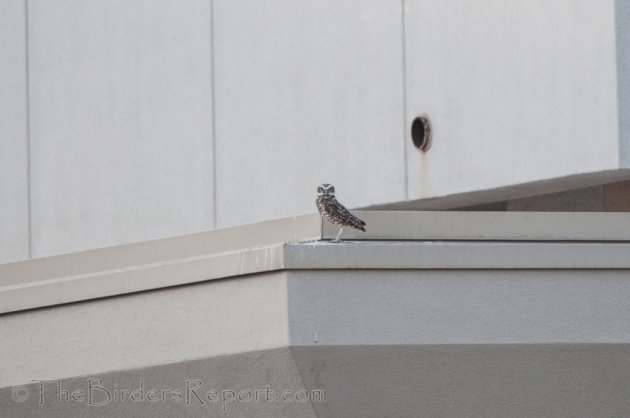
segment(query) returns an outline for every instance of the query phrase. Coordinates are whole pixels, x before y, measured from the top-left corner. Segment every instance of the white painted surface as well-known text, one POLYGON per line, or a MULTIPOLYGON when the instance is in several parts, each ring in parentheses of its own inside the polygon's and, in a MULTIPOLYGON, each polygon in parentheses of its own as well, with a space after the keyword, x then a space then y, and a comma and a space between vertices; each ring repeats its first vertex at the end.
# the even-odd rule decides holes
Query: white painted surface
POLYGON ((31 47, 31 105, 33 216, 33 256, 74 251, 196 231, 212 227, 212 174, 210 28, 210 3, 205 0, 152 0, 130 1, 71 0, 63 1, 33 0, 28 2, 31 47))
POLYGON ((619 126, 620 132, 620 161, 623 167, 627 168, 630 167, 630 3, 626 0, 615 0, 616 24, 617 73, 619 126))
POLYGON ((614 0, 574 0, 550 1, 491 0, 476 2, 453 0, 407 0, 406 30, 407 36, 407 127, 416 115, 426 111, 431 117, 434 127, 434 139, 431 149, 423 158, 408 140, 409 198, 414 199, 506 186, 582 173, 588 173, 619 168, 619 153, 614 0))
MULTIPOLYGON (((588 212, 508 212, 423 211, 352 211, 366 223, 367 232, 345 228, 342 238, 353 240, 441 240, 514 241, 593 241, 597 242, 616 241, 630 241, 630 213, 588 212)), ((323 226, 322 239, 334 239, 340 229, 336 226, 327 222, 323 226)))
POLYGON ((630 282, 627 271, 603 269, 595 270, 474 270, 449 270, 368 271, 354 270, 322 271, 294 271, 289 274, 288 288, 291 345, 467 344, 497 344, 600 343, 630 343, 630 282))
POLYGON ((0 16, 0 263, 23 259, 29 257, 28 204, 27 136, 26 89, 26 36, 24 8, 24 0, 2 0, 0 16))
MULTIPOLYGON (((347 241, 340 243, 321 242, 284 246, 284 268, 290 270, 312 269, 317 270, 345 270, 412 269, 433 270, 448 269, 480 270, 503 269, 511 270, 546 269, 630 269, 630 246, 626 243, 604 243, 508 242, 466 241, 462 242, 420 241, 347 241)), ((34 297, 39 283, 30 283, 34 288, 23 288, 21 293, 26 296, 30 292, 34 297)), ((112 277, 111 287, 116 286, 116 278, 112 277)), ((0 304, 4 295, 0 287, 0 304)), ((4 288, 10 290, 11 286, 4 288)))
POLYGON ((625 213, 395 212, 359 212, 368 223, 370 232, 346 236, 347 241, 337 244, 327 242, 337 234, 328 224, 323 229, 319 215, 313 214, 119 246, 0 265, 0 313, 23 310, 199 282, 278 270, 309 269, 426 269, 577 269, 630 268, 630 214, 625 213))
POLYGON ((623 180, 630 175, 627 143, 629 82, 627 2, 620 0, 498 1, 408 0, 404 2, 275 0, 177 0, 104 1, 92 0, 29 0, 31 107, 31 157, 27 161, 24 49, 24 2, 5 0, 2 45, 7 58, 2 79, 2 152, 0 156, 1 214, 0 262, 28 257, 27 163, 31 165, 33 257, 127 243, 314 211, 315 186, 323 181, 335 183, 340 200, 351 208, 385 204, 401 209, 409 200, 463 193, 459 207, 494 199, 498 186, 504 198, 623 180), (424 158, 412 147, 408 130, 414 115, 428 111, 434 123, 434 144, 424 158), (482 198, 464 194, 480 190, 482 198))
POLYGON ((282 273, 209 282, 200 285, 177 287, 162 291, 138 293, 124 297, 110 298, 46 309, 33 310, 14 315, 3 315, 0 324, 0 387, 27 382, 31 379, 85 376, 117 370, 130 369, 235 353, 288 346, 286 276, 282 273))
POLYGON ((400 2, 367 1, 251 0, 240 1, 215 0, 217 164, 217 213, 219 226, 230 225, 313 211, 317 185, 326 182, 335 184, 339 198, 350 207, 405 199, 404 147, 403 140, 401 11, 400 2))
MULTIPOLYGON (((118 246, 28 260, 0 265, 0 285, 24 284, 35 281, 45 281, 67 277, 74 277, 107 272, 116 272, 148 266, 163 266, 169 263, 183 263, 215 255, 229 256, 251 250, 259 250, 264 247, 281 246, 285 243, 307 240, 313 240, 321 238, 321 222, 318 214, 307 215, 208 231, 118 246)), ((230 275, 240 274, 237 270, 230 275)))
POLYGON ((199 256, 191 259, 179 260, 64 277, 36 282, 13 284, 0 287, 0 313, 10 312, 112 296, 230 277, 277 270, 283 268, 283 252, 281 246, 274 246, 254 250, 214 255, 199 256))

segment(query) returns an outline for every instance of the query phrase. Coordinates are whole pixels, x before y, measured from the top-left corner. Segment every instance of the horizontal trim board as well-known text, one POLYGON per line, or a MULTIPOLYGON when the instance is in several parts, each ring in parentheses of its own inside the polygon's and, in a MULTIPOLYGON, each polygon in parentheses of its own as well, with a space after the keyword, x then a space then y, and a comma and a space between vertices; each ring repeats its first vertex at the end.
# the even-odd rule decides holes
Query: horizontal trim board
MULTIPOLYGON (((345 229, 342 238, 357 240, 503 240, 513 241, 517 240, 530 241, 546 240, 561 241, 630 241, 630 213, 604 212, 470 212, 448 211, 352 211, 367 223, 367 232, 345 229)), ((338 234, 338 228, 332 224, 326 223, 323 230, 323 239, 332 239, 338 234)))
POLYGON ((284 268, 289 269, 480 269, 630 269, 630 243, 573 243, 539 242, 534 243, 520 242, 431 242, 403 241, 399 242, 377 241, 358 242, 326 243, 319 242, 285 246, 284 255, 284 268))
POLYGON ((355 212, 367 221, 368 233, 344 233, 344 242, 336 244, 320 240, 332 238, 337 233, 336 228, 328 224, 323 226, 317 213, 145 242, 0 265, 0 313, 10 312, 204 281, 286 269, 608 269, 630 269, 630 214, 612 213, 379 212, 355 212))
POLYGON ((0 265, 0 285, 25 283, 38 280, 80 275, 118 269, 130 268, 198 257, 205 257, 222 253, 309 239, 319 239, 321 235, 321 221, 318 215, 309 214, 207 231, 111 247, 34 259, 0 265))

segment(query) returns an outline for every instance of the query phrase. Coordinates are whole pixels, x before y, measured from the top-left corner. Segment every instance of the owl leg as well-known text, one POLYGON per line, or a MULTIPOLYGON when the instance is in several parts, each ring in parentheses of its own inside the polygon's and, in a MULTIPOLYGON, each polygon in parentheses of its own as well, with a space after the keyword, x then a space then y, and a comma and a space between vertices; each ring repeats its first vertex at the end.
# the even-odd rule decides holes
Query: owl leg
POLYGON ((341 226, 338 234, 334 240, 332 240, 332 242, 337 243, 341 241, 340 238, 343 232, 343 227, 342 228, 341 226))

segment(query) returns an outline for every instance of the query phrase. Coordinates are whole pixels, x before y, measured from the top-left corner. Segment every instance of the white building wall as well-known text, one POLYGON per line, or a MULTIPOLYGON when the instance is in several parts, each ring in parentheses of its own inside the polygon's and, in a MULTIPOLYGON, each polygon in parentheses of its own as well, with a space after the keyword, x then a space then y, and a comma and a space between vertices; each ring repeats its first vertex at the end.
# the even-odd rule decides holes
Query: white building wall
POLYGON ((218 225, 224 226, 313 211, 317 185, 326 182, 335 183, 340 199, 352 206, 405 200, 404 141, 403 134, 401 2, 366 1, 254 0, 215 0, 217 195, 218 225))
POLYGON ((620 142, 621 164, 624 167, 630 167, 630 2, 623 0, 615 0, 616 22, 615 20, 617 34, 616 38, 617 60, 617 85, 618 89, 620 142))
POLYGON ((111 0, 3 0, 1 37, 3 93, 0 102, 3 122, 1 163, 0 262, 28 257, 28 242, 32 242, 32 257, 130 242, 314 211, 313 199, 318 182, 334 182, 341 200, 353 208, 578 176, 585 184, 596 182, 604 171, 622 179, 628 166, 627 135, 628 45, 628 5, 614 0, 508 1, 404 0, 393 2, 370 1, 244 0, 111 0), (411 143, 408 129, 414 117, 425 111, 432 117, 435 138, 428 153, 422 155, 411 143), (25 54, 28 50, 30 90, 26 82, 25 54), (28 159, 26 119, 30 119, 30 155, 28 159), (32 231, 29 235, 29 163, 32 231), (23 33, 28 20, 28 42, 23 33), (30 113, 24 111, 28 94, 30 113))
POLYGON ((619 168, 619 145, 617 95, 617 74, 615 42, 615 2, 611 0, 548 1, 492 0, 469 2, 458 0, 408 0, 406 18, 407 46, 407 125, 419 113, 428 112, 434 124, 434 140, 430 151, 423 157, 408 140, 409 196, 413 199, 479 190, 619 168))
POLYGON ((33 255, 38 256, 117 244, 212 228, 212 118, 210 40, 210 3, 204 0, 67 0, 61 1, 29 0, 31 103, 31 138, 33 255))
POLYGON ((24 2, 20 0, 0 0, 0 27, 0 263, 29 257, 29 246, 28 171, 27 108, 26 101, 27 83, 26 70, 26 35, 24 2))

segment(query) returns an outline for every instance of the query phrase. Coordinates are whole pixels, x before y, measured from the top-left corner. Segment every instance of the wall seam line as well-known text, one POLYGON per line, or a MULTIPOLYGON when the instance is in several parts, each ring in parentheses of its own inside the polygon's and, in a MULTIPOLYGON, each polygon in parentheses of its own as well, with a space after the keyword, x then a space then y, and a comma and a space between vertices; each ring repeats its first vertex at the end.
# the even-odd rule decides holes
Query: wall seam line
POLYGON ((25 27, 24 31, 25 51, 25 101, 26 113, 25 117, 26 139, 26 172, 27 194, 27 212, 28 258, 33 258, 32 216, 32 176, 31 153, 31 102, 30 98, 31 94, 30 81, 30 50, 29 46, 30 42, 29 35, 29 0, 24 0, 24 19, 25 27))
POLYGON ((406 0, 401 0, 401 34, 402 64, 402 109, 403 113, 402 117, 403 133, 402 137, 403 141, 404 175, 404 192, 405 200, 409 200, 409 184, 408 159, 406 119, 407 117, 407 72, 406 41, 406 0))
POLYGON ((214 33, 215 19, 214 0, 210 0, 210 58, 211 74, 210 78, 211 86, 211 115, 212 119, 211 124, 212 148, 212 220, 213 228, 217 228, 217 205, 217 171, 216 120, 216 101, 215 78, 215 31, 214 33))

